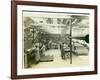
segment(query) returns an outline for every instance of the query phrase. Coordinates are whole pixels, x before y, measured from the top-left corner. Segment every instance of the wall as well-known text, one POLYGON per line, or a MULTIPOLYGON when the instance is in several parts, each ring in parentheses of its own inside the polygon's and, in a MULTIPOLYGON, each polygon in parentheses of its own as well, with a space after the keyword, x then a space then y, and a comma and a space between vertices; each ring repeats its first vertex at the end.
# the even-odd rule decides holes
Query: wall
MULTIPOLYGON (((11 33, 11 4, 10 0, 0 0, 0 80, 10 80, 10 75, 11 59, 11 51, 10 47, 11 41, 10 42, 11 35, 10 31, 11 33)), ((100 80, 100 69, 98 69, 98 75, 91 75, 77 76, 73 76, 61 77, 45 78, 33 79, 36 80, 100 80)), ((99 9, 98 10, 98 15, 99 13, 98 17, 100 17, 100 4, 99 6, 100 0, 46 0, 46 1, 51 2, 66 3, 71 3, 75 4, 73 3, 80 4, 87 4, 98 5, 99 9)), ((99 62, 100 60, 100 53, 99 55, 100 50, 99 49, 98 56, 98 60, 99 62)), ((98 35, 100 31, 99 31, 100 29, 99 28, 100 24, 98 24, 98 35)), ((98 49, 100 48, 99 41, 98 43, 98 49)), ((43 1, 45 2, 45 0, 35 0, 38 1, 43 1)), ((100 63, 98 62, 98 67, 100 67, 100 63)), ((100 39, 100 37, 97 38, 99 39, 98 42, 100 39)), ((100 19, 97 20, 100 21, 100 19)))

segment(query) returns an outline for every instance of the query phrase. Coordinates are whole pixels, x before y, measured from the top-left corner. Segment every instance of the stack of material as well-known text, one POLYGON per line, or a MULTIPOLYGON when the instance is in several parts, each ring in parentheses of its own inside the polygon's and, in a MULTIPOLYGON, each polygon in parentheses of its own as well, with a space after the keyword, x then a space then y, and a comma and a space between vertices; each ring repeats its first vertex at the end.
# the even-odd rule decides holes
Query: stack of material
POLYGON ((44 54, 42 57, 41 55, 40 62, 49 62, 54 60, 53 54, 51 57, 51 55, 47 55, 45 56, 44 54))

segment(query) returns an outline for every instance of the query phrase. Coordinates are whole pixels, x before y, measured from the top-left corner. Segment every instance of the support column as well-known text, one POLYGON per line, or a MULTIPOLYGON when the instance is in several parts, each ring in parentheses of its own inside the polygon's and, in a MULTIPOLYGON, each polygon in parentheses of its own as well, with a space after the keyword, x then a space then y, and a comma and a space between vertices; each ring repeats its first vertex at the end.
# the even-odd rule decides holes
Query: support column
POLYGON ((72 64, 72 19, 70 19, 70 64, 72 64))

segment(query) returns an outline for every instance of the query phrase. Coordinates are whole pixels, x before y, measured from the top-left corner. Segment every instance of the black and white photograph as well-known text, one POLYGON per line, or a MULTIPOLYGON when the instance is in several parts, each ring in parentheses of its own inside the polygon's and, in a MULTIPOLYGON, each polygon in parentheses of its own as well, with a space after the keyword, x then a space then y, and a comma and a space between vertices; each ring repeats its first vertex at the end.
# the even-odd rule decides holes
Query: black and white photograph
POLYGON ((89 61, 89 13, 81 13, 62 12, 58 12, 34 11, 24 11, 24 9, 22 13, 23 21, 23 38, 24 46, 23 44, 24 54, 23 52, 24 58, 24 68, 42 68, 67 67, 74 67, 87 66, 90 64, 89 61))
POLYGON ((92 5, 80 5, 55 3, 31 2, 25 1, 19 2, 21 1, 16 1, 12 3, 12 29, 11 27, 12 35, 12 53, 11 60, 12 65, 11 72, 12 78, 16 78, 20 79, 27 78, 50 77, 63 76, 81 75, 92 74, 96 74, 97 72, 97 41, 96 43, 97 37, 97 27, 96 23, 97 17, 97 7, 92 5))

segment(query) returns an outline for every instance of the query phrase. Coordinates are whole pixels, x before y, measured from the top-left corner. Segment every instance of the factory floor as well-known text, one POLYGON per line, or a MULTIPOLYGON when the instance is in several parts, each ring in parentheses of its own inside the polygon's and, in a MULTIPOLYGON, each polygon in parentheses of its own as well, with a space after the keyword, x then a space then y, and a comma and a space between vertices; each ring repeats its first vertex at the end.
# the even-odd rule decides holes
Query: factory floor
MULTIPOLYGON (((61 58, 61 54, 60 49, 51 49, 47 51, 43 54, 47 55, 51 55, 52 56, 53 54, 53 61, 47 62, 40 62, 37 64, 33 64, 32 63, 31 68, 49 68, 54 67, 52 68, 57 67, 76 67, 79 66, 77 67, 81 66, 85 66, 89 65, 89 56, 87 55, 80 55, 78 56, 73 54, 72 57, 72 64, 70 64, 70 58, 68 58, 64 60, 61 58)), ((84 52, 84 51, 83 50, 83 52, 84 52)))

